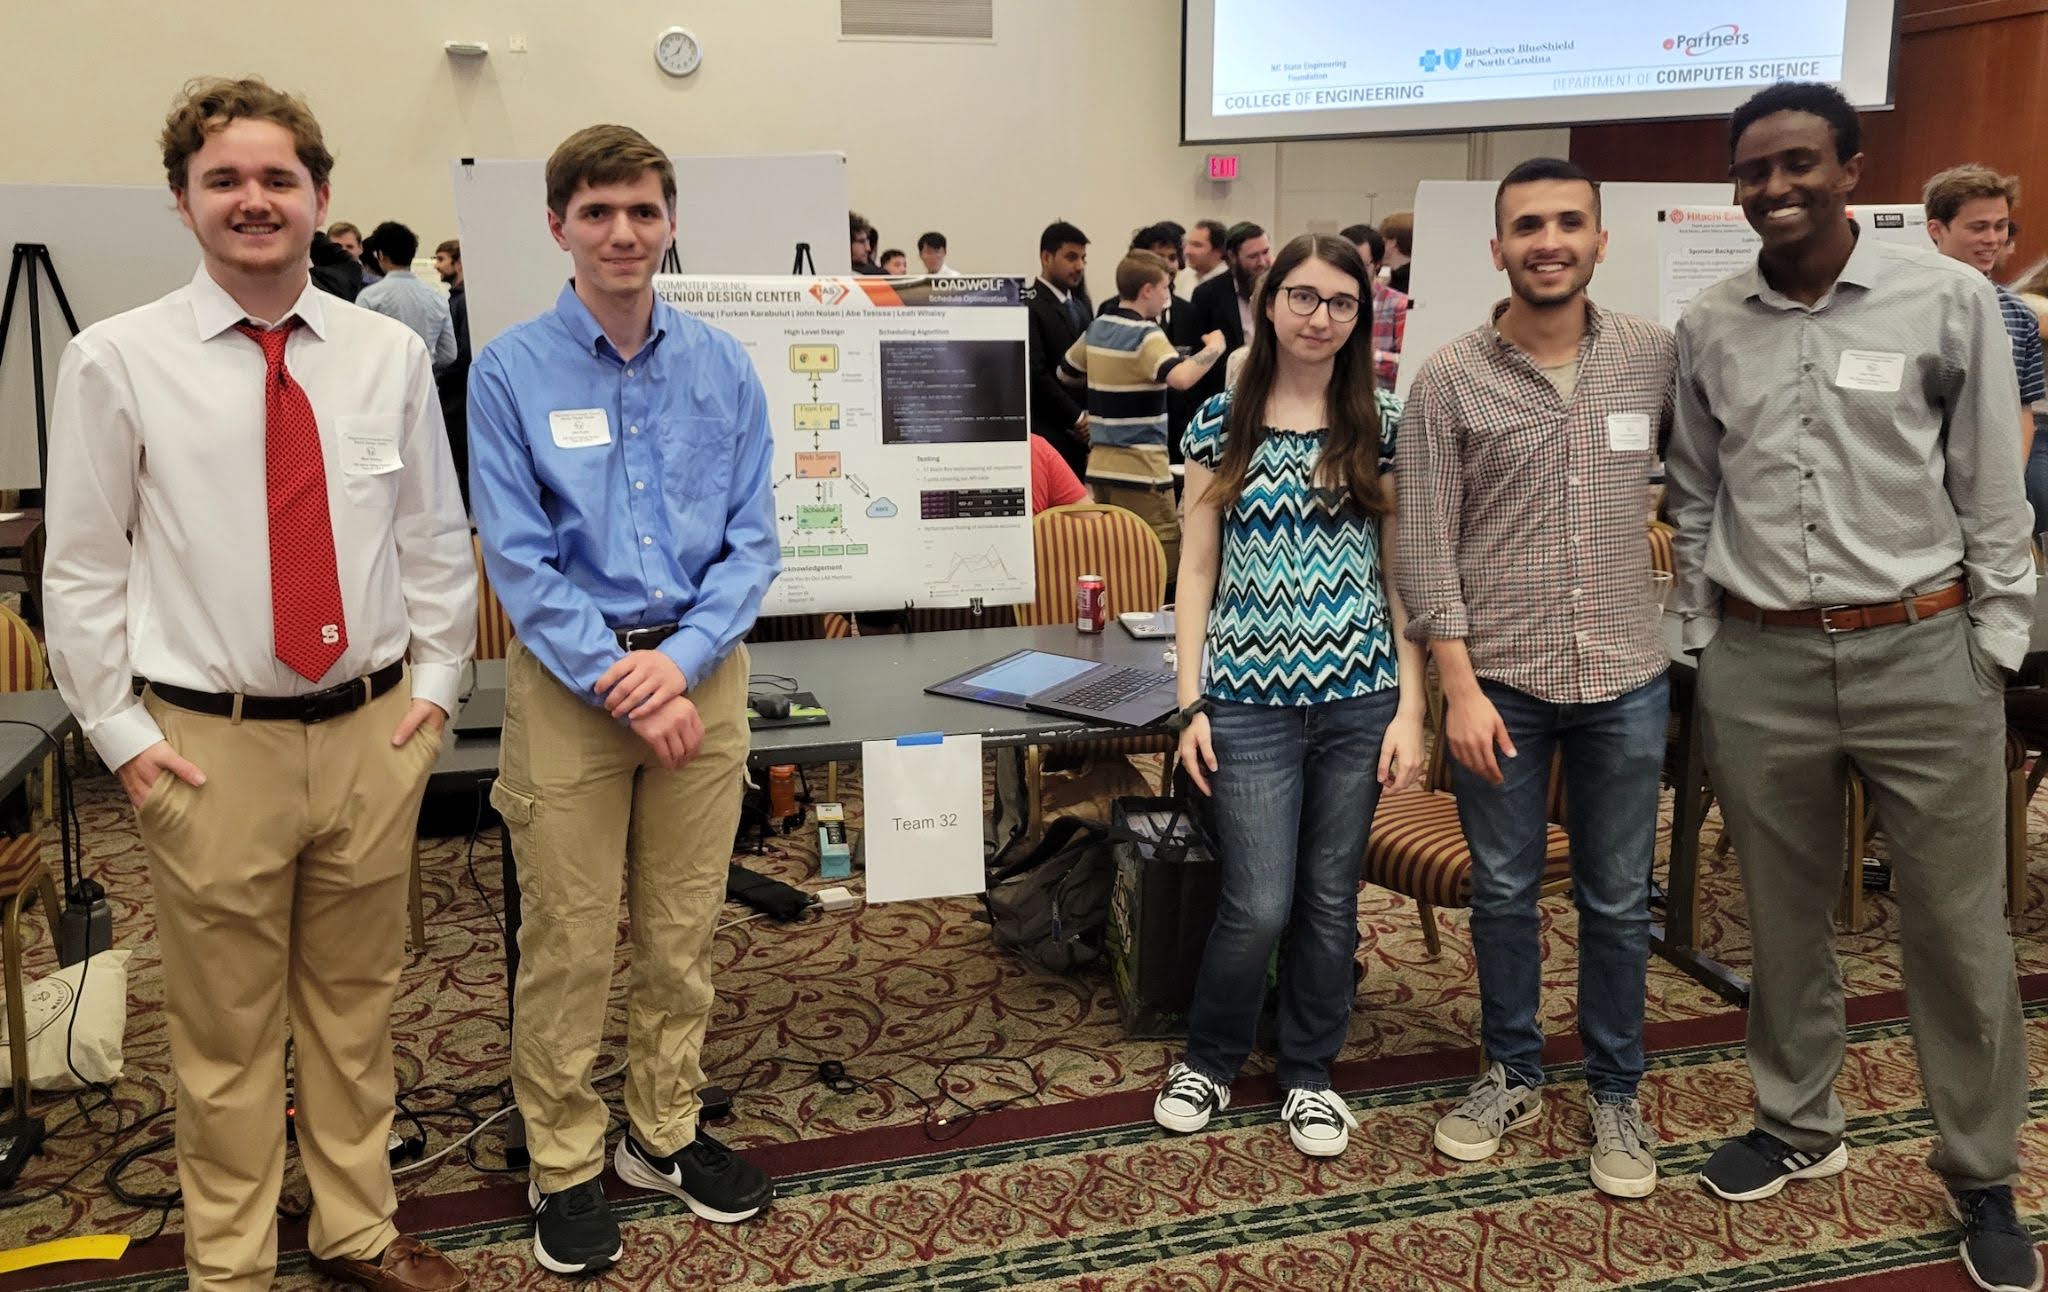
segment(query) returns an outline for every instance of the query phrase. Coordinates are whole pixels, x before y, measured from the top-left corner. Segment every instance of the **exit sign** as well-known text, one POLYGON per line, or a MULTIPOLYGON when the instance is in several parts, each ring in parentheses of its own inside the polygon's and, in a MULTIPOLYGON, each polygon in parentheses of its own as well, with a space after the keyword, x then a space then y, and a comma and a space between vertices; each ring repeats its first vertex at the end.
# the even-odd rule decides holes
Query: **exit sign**
POLYGON ((1235 181, 1239 174, 1239 154, 1212 154, 1207 155, 1208 178, 1213 181, 1235 181))

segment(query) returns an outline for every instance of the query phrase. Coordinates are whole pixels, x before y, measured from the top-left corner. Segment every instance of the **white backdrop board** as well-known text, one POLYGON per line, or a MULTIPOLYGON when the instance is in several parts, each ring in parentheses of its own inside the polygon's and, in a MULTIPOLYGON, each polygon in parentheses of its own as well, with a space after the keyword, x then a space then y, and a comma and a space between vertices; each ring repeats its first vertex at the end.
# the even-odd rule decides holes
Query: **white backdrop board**
MULTIPOLYGON (((672 157, 677 173, 677 252, 683 274, 784 275, 791 272, 796 244, 809 243, 816 273, 843 275, 851 273, 846 223, 849 201, 844 153, 821 152, 746 156, 672 157)), ((550 308, 572 272, 568 256, 554 242, 547 228, 543 159, 452 161, 451 175, 461 239, 472 348, 478 351, 505 328, 550 308)))
POLYGON ((655 290, 678 308, 732 334, 743 344, 763 386, 775 444, 772 468, 783 571, 764 599, 763 614, 801 613, 1028 602, 1035 596, 1027 413, 1026 316, 1020 279, 1000 277, 879 278, 725 278, 660 276, 655 290))
MULTIPOLYGON (((40 243, 48 246, 52 265, 80 328, 154 300, 188 281, 199 261, 198 243, 177 217, 173 198, 165 186, 0 184, 0 254, 0 274, 5 274, 16 243, 40 243)), ((0 362, 0 488, 40 488, 36 446, 27 284, 20 285, 0 362)), ((46 277, 38 275, 46 384, 46 406, 54 413, 55 374, 70 334, 46 277)))
MULTIPOLYGON (((1425 181, 1418 186, 1415 205, 1414 261, 1410 281, 1412 300, 1403 343, 1396 390, 1405 397, 1416 372, 1433 351, 1485 321, 1492 305, 1509 293, 1505 274, 1494 269, 1488 249, 1494 230, 1495 181, 1425 181)), ((1603 226, 1610 232, 1606 259, 1596 270, 1587 292, 1601 306, 1655 319, 1659 316, 1660 245, 1657 212, 1670 207, 1725 205, 1732 193, 1729 183, 1665 184, 1616 182, 1601 184, 1603 226)))

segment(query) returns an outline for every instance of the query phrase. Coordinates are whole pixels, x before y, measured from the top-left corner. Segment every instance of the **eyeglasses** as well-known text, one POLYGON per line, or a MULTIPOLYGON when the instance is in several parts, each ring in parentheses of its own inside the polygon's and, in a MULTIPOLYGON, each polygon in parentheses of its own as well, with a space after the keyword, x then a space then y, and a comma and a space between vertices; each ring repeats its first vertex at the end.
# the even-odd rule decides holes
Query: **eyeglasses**
POLYGON ((1350 323, 1358 316, 1361 303, 1358 297, 1346 293, 1327 297, 1308 287, 1298 286, 1286 289, 1285 294, 1290 311, 1297 316, 1308 317, 1316 313, 1319 307, 1327 305, 1331 322, 1338 324, 1350 323))

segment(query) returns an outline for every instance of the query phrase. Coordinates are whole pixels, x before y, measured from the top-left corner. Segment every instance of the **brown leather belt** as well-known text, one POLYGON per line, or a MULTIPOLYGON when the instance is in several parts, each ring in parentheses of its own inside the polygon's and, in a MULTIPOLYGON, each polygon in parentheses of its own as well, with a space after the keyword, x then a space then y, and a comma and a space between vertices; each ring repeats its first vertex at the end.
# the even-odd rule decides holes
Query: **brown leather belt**
POLYGON ((1787 610, 1764 610, 1725 592, 1722 601, 1724 615, 1769 626, 1809 629, 1832 634, 1918 621, 1962 607, 1967 599, 1965 584, 1959 581, 1935 592, 1896 601, 1856 606, 1845 605, 1787 610))

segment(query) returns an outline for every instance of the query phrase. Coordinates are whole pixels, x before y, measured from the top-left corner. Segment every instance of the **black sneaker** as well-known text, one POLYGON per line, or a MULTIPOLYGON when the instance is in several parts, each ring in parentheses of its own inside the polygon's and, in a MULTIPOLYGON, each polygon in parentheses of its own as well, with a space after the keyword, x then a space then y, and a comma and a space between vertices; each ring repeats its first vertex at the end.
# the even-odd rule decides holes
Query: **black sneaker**
POLYGON ((700 1128, 694 1140, 676 1153, 666 1157, 656 1156, 639 1144, 629 1129, 614 1154, 614 1169, 622 1181, 636 1188, 664 1192, 680 1199, 699 1217, 718 1223, 736 1223, 754 1217, 774 1196, 773 1182, 765 1172, 728 1149, 700 1128))
POLYGON ((2039 1292, 2043 1285, 2043 1264, 2031 1236, 2017 1216, 2009 1186, 1950 1193, 1949 1207, 1963 1226, 1964 1236, 1959 1248, 1964 1267, 1977 1287, 1992 1292, 2039 1292))
POLYGON ((623 1253, 621 1232, 603 1192, 600 1178, 595 1178, 559 1191, 543 1194, 535 1183, 529 1185, 529 1203, 534 1213, 533 1249, 536 1260, 546 1269, 565 1276, 593 1273, 612 1266, 623 1253))
POLYGON ((1757 1129, 1720 1146, 1700 1172, 1704 1188, 1728 1201, 1753 1201, 1775 1196, 1791 1180, 1815 1179, 1837 1175, 1846 1169, 1848 1158, 1845 1145, 1839 1141, 1823 1154, 1798 1150, 1768 1132, 1757 1129))

